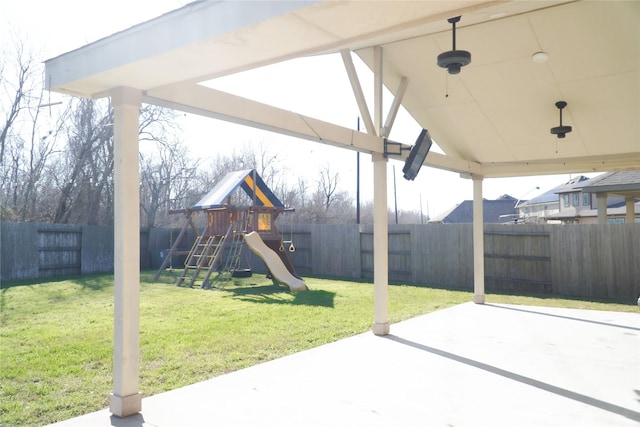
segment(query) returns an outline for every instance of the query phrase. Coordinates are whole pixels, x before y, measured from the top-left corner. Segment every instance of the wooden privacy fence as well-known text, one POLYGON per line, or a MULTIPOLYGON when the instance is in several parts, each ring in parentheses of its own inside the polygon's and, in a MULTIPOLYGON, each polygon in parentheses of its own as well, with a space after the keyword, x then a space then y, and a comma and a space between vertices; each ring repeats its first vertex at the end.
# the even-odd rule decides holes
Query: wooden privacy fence
POLYGON ((484 234, 485 244, 485 284, 486 288, 531 291, 547 293, 552 291, 552 258, 550 248, 550 231, 546 229, 524 229, 520 226, 503 226, 501 227, 487 227, 484 234))
POLYGON ((10 223, 0 223, 0 283, 4 281, 96 273, 113 271, 113 229, 108 227, 68 225, 64 224, 10 223))
MULTIPOLYGON (((635 302, 640 294, 640 224, 572 225, 510 225, 488 224, 484 226, 485 282, 486 289, 547 293, 588 298, 603 298, 635 302)), ((473 289, 473 248, 471 224, 389 225, 388 264, 390 283, 431 284, 448 287, 466 289, 473 289)), ((299 225, 293 227, 292 237, 295 242, 296 251, 290 255, 300 274, 358 279, 373 279, 373 234, 371 226, 344 225, 299 225)), ((255 258, 252 262, 259 269, 263 266, 255 258)))
MULTIPOLYGON (((640 294, 640 224, 572 225, 508 225, 488 224, 484 226, 485 288, 549 293, 587 298, 604 298, 634 302, 640 294)), ((21 223, 0 223, 0 280, 4 281, 63 275, 113 271, 113 229, 104 227, 21 223)), ((427 284, 463 289, 473 289, 472 224, 430 224, 426 225, 389 225, 388 263, 390 283, 427 284)), ((371 226, 345 225, 294 225, 284 238, 293 240, 296 250, 288 253, 301 276, 309 275, 371 281, 373 274, 373 235, 371 226)), ((142 268, 158 268, 177 234, 175 229, 143 229, 140 235, 142 268)), ((247 260, 255 272, 266 272, 263 262, 247 250, 247 260)), ((185 250, 189 249, 196 236, 189 235, 184 241, 185 250)), ((174 260, 173 268, 183 268, 182 260, 174 260)))

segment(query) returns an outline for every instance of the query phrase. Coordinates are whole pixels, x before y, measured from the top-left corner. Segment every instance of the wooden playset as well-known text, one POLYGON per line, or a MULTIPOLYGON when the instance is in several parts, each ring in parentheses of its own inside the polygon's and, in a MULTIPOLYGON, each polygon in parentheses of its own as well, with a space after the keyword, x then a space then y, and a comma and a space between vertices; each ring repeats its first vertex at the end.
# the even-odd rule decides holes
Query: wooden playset
POLYGON ((178 254, 178 247, 190 227, 196 234, 196 238, 191 248, 186 255, 183 270, 176 282, 177 286, 193 287, 200 278, 202 289, 220 288, 233 277, 251 276, 251 268, 240 268, 246 234, 255 232, 249 242, 249 248, 265 262, 270 275, 275 281, 289 286, 292 291, 306 290, 304 283, 297 274, 287 252, 296 251, 292 240, 283 240, 274 222, 282 212, 294 210, 285 207, 267 186, 255 170, 243 170, 229 173, 206 195, 192 207, 179 211, 185 214, 186 220, 180 232, 155 276, 156 280, 171 262, 172 258, 178 254), (194 215, 200 213, 207 214, 207 226, 199 233, 192 220, 194 215), (233 196, 240 188, 244 191, 246 204, 242 205, 232 203, 233 196))

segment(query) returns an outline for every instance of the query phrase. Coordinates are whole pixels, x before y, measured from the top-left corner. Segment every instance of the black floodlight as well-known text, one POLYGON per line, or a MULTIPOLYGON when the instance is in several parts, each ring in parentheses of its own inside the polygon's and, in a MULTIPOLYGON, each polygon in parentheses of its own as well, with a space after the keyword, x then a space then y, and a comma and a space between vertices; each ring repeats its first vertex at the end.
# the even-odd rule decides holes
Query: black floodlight
POLYGON ((422 129, 421 133, 420 133, 405 162, 403 169, 404 178, 408 180, 414 180, 418 173, 433 143, 428 131, 426 129, 422 129))
POLYGON ((568 104, 564 101, 559 101, 554 104, 559 109, 560 117, 560 125, 556 127, 550 129, 551 134, 557 135, 558 138, 565 138, 566 134, 572 131, 572 126, 564 126, 562 123, 562 111, 568 104))

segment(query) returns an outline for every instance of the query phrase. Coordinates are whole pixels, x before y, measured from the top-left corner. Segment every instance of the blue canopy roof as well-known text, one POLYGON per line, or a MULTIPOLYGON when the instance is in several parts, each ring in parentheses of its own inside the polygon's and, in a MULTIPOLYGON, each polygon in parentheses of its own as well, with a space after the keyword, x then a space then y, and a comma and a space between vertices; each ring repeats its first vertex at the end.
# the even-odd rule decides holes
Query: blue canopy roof
POLYGON ((197 210, 211 209, 224 206, 228 197, 241 187, 250 198, 255 201, 255 205, 268 207, 285 208, 282 203, 267 186, 255 169, 229 172, 216 186, 190 209, 197 210))

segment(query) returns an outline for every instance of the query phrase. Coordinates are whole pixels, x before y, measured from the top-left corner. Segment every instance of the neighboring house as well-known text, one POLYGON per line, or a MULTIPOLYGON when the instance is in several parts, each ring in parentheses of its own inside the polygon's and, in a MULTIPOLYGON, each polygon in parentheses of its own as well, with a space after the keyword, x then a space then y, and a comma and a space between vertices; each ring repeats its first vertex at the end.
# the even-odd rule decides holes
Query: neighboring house
MULTIPOLYGON (((517 200, 507 194, 495 200, 483 200, 484 223, 533 223, 580 224, 640 222, 640 170, 607 173, 591 178, 580 175, 573 177, 567 182, 529 200, 517 200), (599 217, 599 206, 601 212, 607 211, 599 217)), ((444 213, 430 220, 429 223, 472 223, 473 201, 466 200, 444 213)))
MULTIPOLYGON (((519 217, 528 223, 543 223, 552 222, 560 223, 559 220, 551 220, 559 215, 561 209, 560 204, 560 198, 559 193, 569 192, 573 190, 575 186, 585 181, 589 180, 589 178, 581 175, 572 178, 567 182, 555 187, 550 190, 527 201, 521 202, 518 207, 518 211, 519 217)), ((573 200, 576 204, 580 204, 580 200, 573 200)))
MULTIPOLYGON (((483 217, 484 223, 512 223, 518 218, 516 207, 518 200, 508 195, 504 195, 495 200, 489 200, 483 199, 483 217)), ((448 211, 437 216, 429 220, 429 223, 451 224, 462 223, 473 223, 473 200, 465 200, 448 211)))
POLYGON ((586 224, 599 222, 604 223, 640 222, 640 171, 623 171, 619 172, 606 173, 590 179, 580 176, 573 178, 568 182, 530 200, 519 205, 519 215, 529 219, 525 222, 570 223, 586 224), (599 219, 599 210, 602 215, 599 219))

